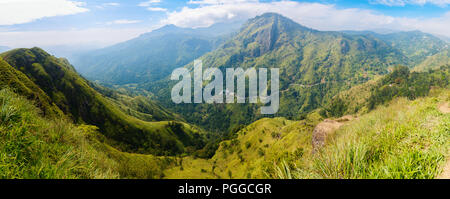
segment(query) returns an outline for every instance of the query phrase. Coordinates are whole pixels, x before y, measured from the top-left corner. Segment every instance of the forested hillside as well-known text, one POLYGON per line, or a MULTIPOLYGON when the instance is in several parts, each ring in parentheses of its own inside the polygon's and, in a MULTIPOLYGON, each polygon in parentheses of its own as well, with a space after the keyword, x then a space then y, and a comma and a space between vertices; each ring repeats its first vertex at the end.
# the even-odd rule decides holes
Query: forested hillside
POLYGON ((370 179, 374 178, 393 179, 429 179, 437 177, 450 153, 450 69, 448 44, 431 35, 419 32, 402 32, 382 35, 369 32, 335 32, 310 29, 276 13, 267 13, 249 20, 238 29, 237 24, 220 24, 207 28, 191 29, 167 26, 127 42, 86 54, 77 61, 77 66, 90 79, 99 81, 92 82, 82 77, 67 59, 55 57, 39 48, 9 50, 0 54, 0 178, 48 179, 137 178, 213 178, 281 178, 370 179), (202 60, 204 68, 218 68, 223 71, 227 68, 280 68, 280 111, 274 115, 260 115, 260 109, 263 104, 174 104, 171 99, 171 89, 177 82, 167 78, 175 67, 184 67, 192 71, 194 58, 202 60))
POLYGON ((75 65, 80 73, 93 80, 99 80, 104 83, 121 85, 135 83, 143 83, 155 81, 165 78, 176 68, 183 66, 206 53, 211 51, 216 48, 228 38, 231 33, 238 30, 240 23, 234 23, 230 24, 217 24, 211 27, 197 29, 181 28, 171 25, 166 26, 148 33, 143 34, 136 38, 129 41, 105 48, 86 53, 79 56, 73 60, 75 65))
POLYGON ((326 110, 317 110, 309 114, 304 120, 294 121, 283 118, 261 119, 241 129, 227 140, 220 143, 215 155, 209 159, 201 159, 189 157, 178 160, 178 166, 165 170, 166 178, 220 178, 298 178, 365 179, 369 178, 396 179, 431 179, 437 177, 446 161, 450 147, 450 114, 439 109, 450 102, 449 81, 449 68, 447 66, 435 71, 410 74, 407 68, 399 67, 393 73, 369 83, 355 87, 338 95, 343 103, 341 115, 327 118, 320 113, 326 110), (320 145, 316 145, 318 133, 324 136, 320 145), (396 84, 395 80, 402 82, 396 84), (343 113, 348 114, 342 117, 343 113))
POLYGON ((110 144, 124 151, 155 154, 176 154, 186 152, 187 148, 192 151, 201 147, 203 143, 202 138, 201 131, 193 126, 180 122, 170 122, 166 121, 154 122, 145 122, 128 115, 122 111, 110 101, 90 87, 87 81, 78 75, 74 69, 66 60, 55 58, 39 48, 31 49, 18 49, 6 52, 1 54, 2 60, 2 68, 8 72, 3 79, 3 86, 8 86, 31 99, 37 98, 42 107, 45 112, 62 112, 75 123, 84 124, 82 123, 98 126, 100 130, 109 140, 110 144))
MULTIPOLYGON (((352 35, 336 32, 323 32, 307 28, 298 24, 293 21, 278 14, 268 13, 250 20, 242 27, 240 32, 217 49, 201 57, 204 68, 215 67, 222 69, 241 67, 245 69, 252 68, 280 68, 280 110, 276 116, 287 117, 291 119, 300 119, 317 108, 327 106, 334 95, 355 85, 363 83, 379 75, 387 74, 389 68, 399 64, 407 64, 409 59, 399 51, 383 41, 371 36, 357 35, 352 35)), ((174 105, 170 99, 170 88, 177 82, 165 80, 159 82, 142 85, 144 89, 153 92, 159 101, 172 110, 183 115, 189 122, 200 125, 212 131, 229 131, 241 124, 248 124, 264 116, 258 114, 259 106, 246 104, 228 105, 210 105, 200 104, 174 105)), ((192 68, 192 63, 185 67, 192 68)))

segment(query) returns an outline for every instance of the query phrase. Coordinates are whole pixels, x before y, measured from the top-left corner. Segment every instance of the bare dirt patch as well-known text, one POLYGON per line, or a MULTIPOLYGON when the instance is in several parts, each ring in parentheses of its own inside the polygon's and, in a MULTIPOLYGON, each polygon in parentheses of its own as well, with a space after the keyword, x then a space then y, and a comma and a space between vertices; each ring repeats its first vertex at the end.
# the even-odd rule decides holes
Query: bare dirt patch
POLYGON ((325 143, 328 136, 336 131, 341 127, 347 122, 354 120, 354 117, 349 115, 334 120, 328 119, 327 119, 320 123, 316 126, 313 132, 312 139, 313 151, 314 153, 322 147, 325 143))
POLYGON ((445 166, 444 167, 442 172, 438 177, 438 179, 450 179, 450 159, 448 159, 445 166))
POLYGON ((444 103, 438 106, 439 111, 445 114, 449 114, 450 112, 450 103, 448 102, 446 103, 444 103))

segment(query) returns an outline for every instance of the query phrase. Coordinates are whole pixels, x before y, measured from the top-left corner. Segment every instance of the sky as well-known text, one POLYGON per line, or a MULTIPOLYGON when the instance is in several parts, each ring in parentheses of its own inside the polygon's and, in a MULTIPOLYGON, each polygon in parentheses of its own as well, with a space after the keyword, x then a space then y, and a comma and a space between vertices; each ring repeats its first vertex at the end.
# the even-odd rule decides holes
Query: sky
POLYGON ((9 0, 0 0, 0 46, 8 46, 12 48, 22 47, 45 46, 78 46, 103 47, 128 40, 168 24, 172 24, 182 27, 193 28, 206 27, 219 22, 232 22, 237 20, 241 21, 268 12, 274 12, 284 15, 305 26, 319 30, 333 31, 346 30, 398 30, 405 31, 418 30, 429 33, 450 37, 450 0, 308 0, 304 1, 298 0, 174 0, 9 0))

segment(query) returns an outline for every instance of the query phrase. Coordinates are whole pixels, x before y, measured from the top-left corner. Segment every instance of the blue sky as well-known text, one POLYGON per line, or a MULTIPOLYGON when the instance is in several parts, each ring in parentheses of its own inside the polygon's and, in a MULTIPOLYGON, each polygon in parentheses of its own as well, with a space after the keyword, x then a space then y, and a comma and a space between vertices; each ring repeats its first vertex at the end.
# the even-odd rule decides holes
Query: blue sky
POLYGON ((284 15, 303 25, 320 30, 378 30, 382 29, 397 30, 420 30, 426 32, 450 37, 450 0, 308 0, 304 1, 236 0, 88 0, 0 0, 0 46, 4 45, 14 47, 49 46, 60 45, 81 45, 104 46, 127 40, 167 24, 174 24, 178 26, 191 28, 204 27, 220 22, 225 22, 237 20, 244 20, 266 12, 276 12, 284 15))

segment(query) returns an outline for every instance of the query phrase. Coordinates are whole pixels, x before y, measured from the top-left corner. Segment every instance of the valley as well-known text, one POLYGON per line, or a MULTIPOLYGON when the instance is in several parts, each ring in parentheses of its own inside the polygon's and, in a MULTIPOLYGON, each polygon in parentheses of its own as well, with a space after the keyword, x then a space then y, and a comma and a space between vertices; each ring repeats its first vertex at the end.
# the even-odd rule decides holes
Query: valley
MULTIPOLYGON (((432 35, 416 31, 385 34, 351 31, 319 31, 301 25, 277 13, 267 13, 237 24, 219 24, 206 28, 193 29, 167 26, 125 42, 84 54, 70 62, 66 59, 53 56, 38 47, 13 49, 0 54, 0 178, 127 179, 432 179, 444 175, 450 147, 449 83, 450 75, 449 44, 432 35), (203 70, 215 68, 226 75, 227 69, 279 69, 280 78, 279 87, 280 92, 279 111, 273 115, 261 113, 264 105, 260 103, 217 103, 177 104, 172 101, 171 90, 179 82, 171 80, 170 75, 175 68, 182 68, 189 75, 196 73, 194 60, 203 60, 203 70)), ((250 87, 244 86, 245 102, 249 101, 250 87)), ((210 81, 198 85, 200 89, 210 81)))

